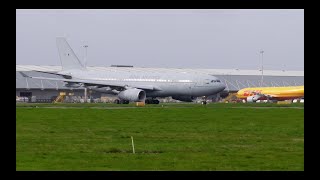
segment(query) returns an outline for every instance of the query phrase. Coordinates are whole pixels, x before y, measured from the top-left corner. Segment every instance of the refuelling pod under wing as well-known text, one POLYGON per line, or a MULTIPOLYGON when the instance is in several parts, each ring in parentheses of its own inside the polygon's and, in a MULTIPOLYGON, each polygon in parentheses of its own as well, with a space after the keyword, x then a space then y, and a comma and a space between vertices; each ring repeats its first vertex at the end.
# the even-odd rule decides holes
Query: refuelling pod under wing
POLYGON ((64 84, 65 87, 72 88, 78 88, 83 86, 83 84, 82 83, 68 82, 64 84))

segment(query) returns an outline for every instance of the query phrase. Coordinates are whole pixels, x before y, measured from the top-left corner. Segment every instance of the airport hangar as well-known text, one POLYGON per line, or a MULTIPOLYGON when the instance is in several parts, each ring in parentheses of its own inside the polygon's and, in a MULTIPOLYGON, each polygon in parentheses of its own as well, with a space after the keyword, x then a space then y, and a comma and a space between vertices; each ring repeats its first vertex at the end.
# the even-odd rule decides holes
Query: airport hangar
MULTIPOLYGON (((21 97, 28 97, 31 102, 50 102, 56 98, 61 92, 72 93, 73 96, 82 99, 84 95, 84 87, 76 88, 69 88, 64 86, 64 82, 47 80, 33 79, 23 77, 19 72, 24 72, 31 76, 50 77, 58 77, 57 75, 41 73, 36 71, 51 71, 53 72, 61 70, 61 66, 46 65, 16 65, 16 96, 21 97)), ((90 70, 107 71, 116 71, 120 73, 124 71, 128 71, 133 72, 137 71, 150 72, 160 71, 164 69, 181 72, 191 72, 204 73, 216 76, 218 78, 227 86, 224 92, 220 93, 218 97, 226 97, 230 93, 236 92, 240 89, 248 87, 259 87, 261 83, 262 74, 261 70, 252 70, 230 69, 191 69, 169 68, 149 68, 115 65, 108 67, 86 67, 90 70)), ((291 86, 304 85, 304 71, 267 70, 263 70, 263 87, 291 86)), ((110 95, 99 92, 88 90, 88 98, 95 99, 108 96, 112 97, 114 95, 110 95)), ((208 99, 214 101, 218 101, 217 96, 212 96, 208 99)))

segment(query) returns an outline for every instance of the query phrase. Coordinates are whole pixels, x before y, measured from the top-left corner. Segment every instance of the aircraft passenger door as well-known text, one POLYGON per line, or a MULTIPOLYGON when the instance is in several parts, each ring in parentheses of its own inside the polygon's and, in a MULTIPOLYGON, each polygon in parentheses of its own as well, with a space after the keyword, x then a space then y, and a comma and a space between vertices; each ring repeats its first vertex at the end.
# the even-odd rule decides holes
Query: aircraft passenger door
POLYGON ((199 80, 197 79, 193 80, 193 81, 189 86, 191 96, 196 90, 196 88, 197 88, 199 84, 199 80))
POLYGON ((186 91, 187 89, 187 94, 190 94, 191 96, 193 87, 194 86, 193 83, 187 82, 189 83, 185 83, 186 91))
POLYGON ((203 86, 203 82, 204 83, 202 79, 197 79, 194 83, 194 87, 198 87, 203 86))

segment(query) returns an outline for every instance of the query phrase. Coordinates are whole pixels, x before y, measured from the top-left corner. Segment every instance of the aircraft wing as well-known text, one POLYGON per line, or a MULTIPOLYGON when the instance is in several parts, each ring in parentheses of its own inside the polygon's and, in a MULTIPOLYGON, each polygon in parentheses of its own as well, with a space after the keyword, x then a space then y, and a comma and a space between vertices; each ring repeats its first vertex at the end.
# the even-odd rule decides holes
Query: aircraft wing
MULTIPOLYGON (((143 85, 127 86, 122 84, 124 83, 120 83, 112 81, 93 80, 79 79, 67 79, 55 78, 37 77, 33 77, 29 76, 22 72, 19 73, 24 77, 36 79, 50 80, 67 82, 74 83, 80 83, 86 86, 95 86, 104 87, 108 87, 119 90, 123 90, 128 88, 129 87, 136 88, 140 89, 153 91, 154 90, 162 90, 157 87, 155 87, 151 85, 143 85)), ((54 74, 53 72, 52 74, 54 74)))
MULTIPOLYGON (((50 72, 35 70, 32 71, 39 72, 49 74, 58 75, 63 77, 67 79, 71 79, 72 77, 70 75, 62 74, 55 72, 50 72)), ((25 75, 27 76, 26 73, 25 75)))

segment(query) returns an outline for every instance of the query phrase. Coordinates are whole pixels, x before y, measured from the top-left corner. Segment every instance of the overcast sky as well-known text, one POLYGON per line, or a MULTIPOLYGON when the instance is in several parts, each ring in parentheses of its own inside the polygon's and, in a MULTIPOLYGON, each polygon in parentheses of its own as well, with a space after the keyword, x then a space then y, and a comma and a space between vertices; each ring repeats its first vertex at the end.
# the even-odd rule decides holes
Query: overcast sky
POLYGON ((85 51, 83 45, 87 44, 87 66, 109 66, 114 64, 125 65, 132 65, 138 67, 161 67, 184 68, 220 68, 259 69, 261 65, 261 57, 260 50, 263 49, 264 69, 304 70, 304 10, 156 10, 16 10, 16 64, 41 65, 60 65, 55 38, 59 36, 65 36, 80 60, 84 59, 85 51))

